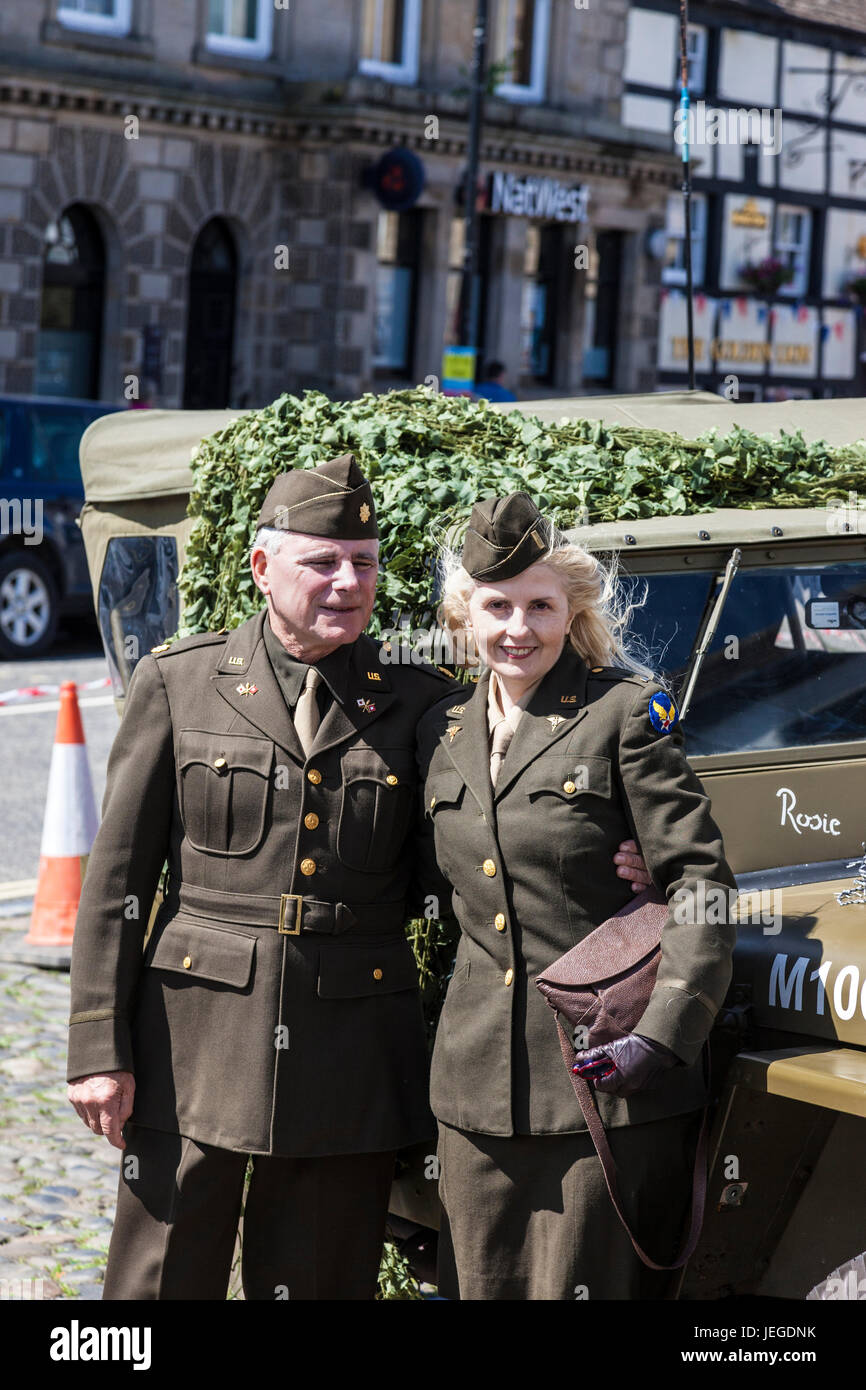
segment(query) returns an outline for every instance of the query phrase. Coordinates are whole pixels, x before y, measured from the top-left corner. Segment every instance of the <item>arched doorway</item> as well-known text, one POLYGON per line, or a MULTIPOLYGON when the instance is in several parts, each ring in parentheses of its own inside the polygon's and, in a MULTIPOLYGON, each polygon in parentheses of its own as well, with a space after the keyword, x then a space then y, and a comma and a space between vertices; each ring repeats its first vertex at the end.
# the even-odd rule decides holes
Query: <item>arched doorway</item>
POLYGON ((222 218, 212 218, 201 230, 193 248, 190 272, 183 407, 192 409, 223 408, 229 404, 236 288, 237 254, 232 235, 222 218))
POLYGON ((91 399, 98 399, 103 316, 105 269, 105 249, 102 235, 94 215, 83 204, 74 204, 46 228, 35 387, 36 394, 91 399))

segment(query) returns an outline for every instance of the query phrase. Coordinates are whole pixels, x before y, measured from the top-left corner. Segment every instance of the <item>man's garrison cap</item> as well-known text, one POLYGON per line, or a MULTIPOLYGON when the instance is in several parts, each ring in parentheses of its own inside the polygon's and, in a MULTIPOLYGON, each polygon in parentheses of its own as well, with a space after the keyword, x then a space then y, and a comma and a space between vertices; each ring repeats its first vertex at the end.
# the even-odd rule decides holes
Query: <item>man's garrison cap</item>
POLYGON ((294 469, 277 477, 264 500, 258 519, 257 526, 343 540, 377 538, 379 534, 370 484, 361 472, 353 454, 349 453, 311 469, 294 469))
POLYGON ((519 574, 547 552, 553 532, 550 524, 544 519, 529 495, 524 492, 516 492, 503 497, 484 498, 472 508, 462 554, 462 565, 474 580, 484 582, 509 579, 519 574))

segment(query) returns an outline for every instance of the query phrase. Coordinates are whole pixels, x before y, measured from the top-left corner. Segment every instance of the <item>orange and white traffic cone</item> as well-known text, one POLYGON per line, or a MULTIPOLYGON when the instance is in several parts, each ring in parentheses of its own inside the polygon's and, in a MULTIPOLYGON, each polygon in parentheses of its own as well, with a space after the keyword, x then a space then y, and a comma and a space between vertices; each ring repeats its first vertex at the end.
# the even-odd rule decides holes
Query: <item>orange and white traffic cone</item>
POLYGON ((67 681, 60 686, 60 706, 50 768, 37 887, 28 935, 24 940, 24 946, 67 946, 71 944, 87 861, 98 827, 98 818, 75 682, 67 681))

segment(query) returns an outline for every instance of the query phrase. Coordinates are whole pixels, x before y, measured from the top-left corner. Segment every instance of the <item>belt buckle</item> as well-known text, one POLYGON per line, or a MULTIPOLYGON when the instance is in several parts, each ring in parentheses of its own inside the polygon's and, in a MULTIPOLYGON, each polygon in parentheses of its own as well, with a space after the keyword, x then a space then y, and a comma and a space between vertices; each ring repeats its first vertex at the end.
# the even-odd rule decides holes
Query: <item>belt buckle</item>
POLYGON ((297 935, 301 934, 301 915, 304 896, 291 894, 281 894, 280 901, 278 928, 278 934, 297 935), (287 909, 290 903, 296 904, 293 926, 286 926, 287 909))

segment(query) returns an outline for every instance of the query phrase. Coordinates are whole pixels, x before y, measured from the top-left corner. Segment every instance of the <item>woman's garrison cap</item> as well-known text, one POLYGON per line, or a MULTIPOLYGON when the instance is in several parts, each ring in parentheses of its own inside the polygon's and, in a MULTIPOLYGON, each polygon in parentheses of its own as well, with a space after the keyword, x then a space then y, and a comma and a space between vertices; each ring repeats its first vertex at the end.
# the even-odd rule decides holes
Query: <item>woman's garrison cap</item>
POLYGON ((543 517, 530 497, 524 492, 516 492, 503 497, 487 497, 475 504, 471 513, 462 554, 462 566, 474 580, 482 582, 508 579, 518 575, 547 551, 552 533, 550 525, 543 517))

